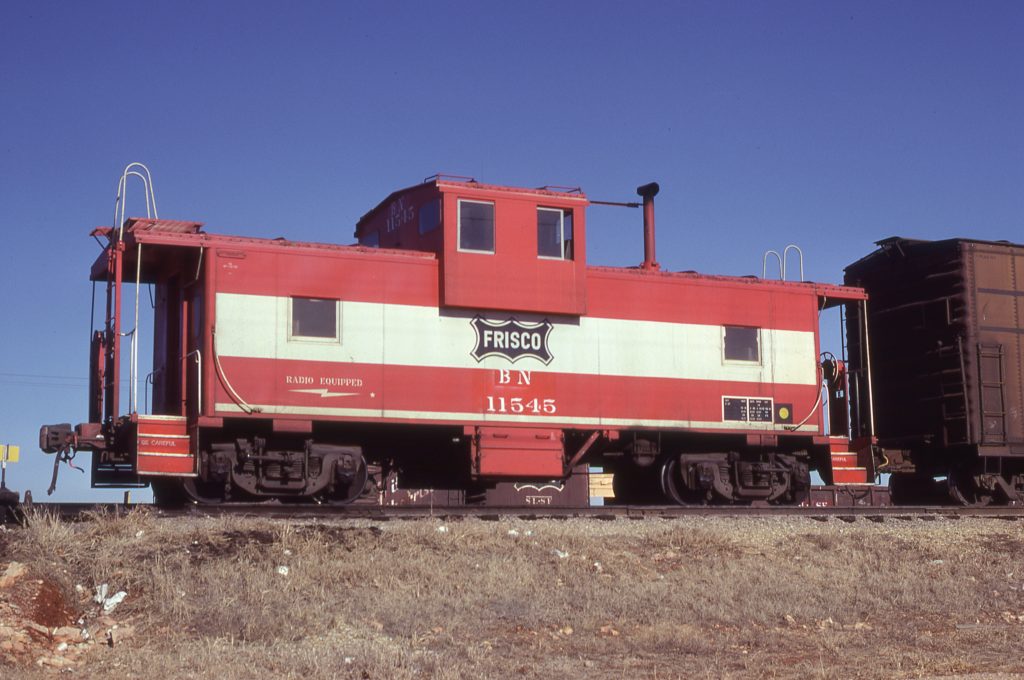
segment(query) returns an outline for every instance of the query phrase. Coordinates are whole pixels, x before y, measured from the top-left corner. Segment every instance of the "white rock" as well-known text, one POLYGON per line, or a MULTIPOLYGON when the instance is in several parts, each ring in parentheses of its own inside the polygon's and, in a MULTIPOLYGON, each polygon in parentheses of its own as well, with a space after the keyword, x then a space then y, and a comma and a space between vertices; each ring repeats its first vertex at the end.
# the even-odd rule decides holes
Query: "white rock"
POLYGON ((442 525, 437 528, 437 532, 440 533, 448 533, 449 530, 447 526, 442 525))
POLYGON ((515 529, 511 529, 507 532, 509 536, 514 537, 518 537, 519 535, 519 531, 515 529))
POLYGON ((10 562, 7 566, 5 570, 0 576, 0 588, 6 588, 10 586, 17 580, 27 573, 27 569, 24 564, 17 562, 10 562))
POLYGON ((564 559, 569 557, 569 552, 563 551, 559 549, 553 549, 552 553, 560 559, 564 559))
POLYGON ((276 568, 276 573, 282 576, 288 576, 290 571, 289 567, 285 565, 281 565, 276 568))
POLYGON ((106 599, 108 594, 109 588, 108 584, 105 583, 95 587, 95 592, 94 601, 98 604, 103 604, 106 599))
POLYGON ((112 611, 127 597, 127 592, 123 591, 119 591, 103 601, 103 610, 106 614, 112 611))

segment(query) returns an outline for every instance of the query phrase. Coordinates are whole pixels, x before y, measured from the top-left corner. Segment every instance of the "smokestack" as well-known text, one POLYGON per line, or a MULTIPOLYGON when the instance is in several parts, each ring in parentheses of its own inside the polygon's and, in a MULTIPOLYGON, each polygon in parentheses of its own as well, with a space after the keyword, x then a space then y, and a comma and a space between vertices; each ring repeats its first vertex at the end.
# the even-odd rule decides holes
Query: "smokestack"
POLYGON ((644 261, 641 269, 650 270, 658 270, 660 267, 655 258, 655 233, 654 200, 660 189, 658 183, 654 182, 636 188, 637 194, 643 198, 644 244, 644 261))

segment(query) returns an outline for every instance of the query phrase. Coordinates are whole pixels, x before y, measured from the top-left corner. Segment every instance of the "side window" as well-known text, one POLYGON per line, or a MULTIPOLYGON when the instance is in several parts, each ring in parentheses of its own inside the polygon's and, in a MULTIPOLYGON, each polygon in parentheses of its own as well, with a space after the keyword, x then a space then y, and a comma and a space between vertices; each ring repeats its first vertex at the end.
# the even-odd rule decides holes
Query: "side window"
POLYGON ((374 230, 363 235, 359 240, 359 245, 367 247, 371 247, 378 248, 380 239, 378 231, 374 230))
POLYGON ((494 203, 465 200, 459 200, 458 239, 458 250, 465 251, 487 253, 493 254, 495 250, 495 226, 494 203))
POLYGON ((537 212, 537 232, 538 256, 544 258, 573 260, 572 237, 572 212, 559 209, 538 207, 537 212))
POLYGON ((759 342, 760 329, 754 327, 734 326, 724 326, 723 339, 724 349, 723 356, 725 360, 732 361, 760 362, 759 342))
POLYGON ((340 339, 339 311, 339 304, 338 300, 294 297, 291 300, 291 322, 289 339, 328 341, 336 341, 340 339))
POLYGON ((434 230, 441 224, 441 201, 438 197, 422 205, 419 210, 419 234, 425 234, 434 230))

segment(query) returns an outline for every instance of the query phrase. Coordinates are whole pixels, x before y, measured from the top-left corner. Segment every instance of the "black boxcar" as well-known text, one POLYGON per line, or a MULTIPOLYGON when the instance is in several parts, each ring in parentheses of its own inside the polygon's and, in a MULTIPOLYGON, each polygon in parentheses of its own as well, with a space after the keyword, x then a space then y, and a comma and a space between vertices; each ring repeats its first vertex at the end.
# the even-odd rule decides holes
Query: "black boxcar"
POLYGON ((894 486, 944 476, 955 499, 969 503, 1019 499, 1024 482, 1024 245, 964 239, 931 241, 891 238, 878 242, 878 249, 845 269, 845 283, 864 287, 869 294, 866 336, 856 308, 850 307, 849 335, 851 374, 858 377, 852 386, 854 426, 860 434, 874 434, 895 475, 894 486))

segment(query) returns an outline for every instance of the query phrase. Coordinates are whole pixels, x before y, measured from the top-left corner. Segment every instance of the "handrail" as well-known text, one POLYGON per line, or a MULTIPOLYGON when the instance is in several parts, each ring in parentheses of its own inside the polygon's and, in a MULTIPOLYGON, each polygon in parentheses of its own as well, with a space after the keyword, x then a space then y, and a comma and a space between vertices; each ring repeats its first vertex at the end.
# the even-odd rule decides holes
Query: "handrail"
MULTIPOLYGON (((135 401, 137 386, 135 383, 134 361, 136 336, 136 328, 129 331, 122 331, 120 334, 121 337, 131 337, 130 354, 130 368, 129 388, 128 413, 135 413, 135 401)), ((116 387, 118 393, 120 393, 120 387, 116 387)))
POLYGON ((182 360, 188 359, 191 355, 196 355, 197 373, 197 397, 196 401, 197 405, 197 414, 202 416, 202 361, 200 349, 197 349, 184 355, 181 359, 182 360))
POLYGON ((123 239, 123 232, 125 217, 125 210, 128 178, 132 176, 137 177, 142 180, 146 204, 146 218, 158 219, 158 215, 152 178, 150 170, 143 163, 133 162, 126 166, 119 181, 115 200, 113 228, 118 230, 118 240, 123 239), (142 168, 143 173, 132 169, 137 167, 142 168), (120 210, 120 220, 117 218, 120 210))
POLYGON ((472 177, 439 172, 427 177, 423 180, 423 184, 432 180, 442 181, 446 179, 458 180, 462 180, 468 183, 477 183, 476 179, 472 177))
POLYGON ((145 387, 144 392, 144 397, 145 399, 144 404, 145 412, 148 413, 150 412, 148 400, 149 394, 149 385, 154 385, 154 376, 159 373, 165 372, 166 368, 165 367, 161 367, 150 372, 146 377, 144 383, 145 387))
POLYGON ((786 280, 786 262, 788 259, 788 254, 791 249, 795 250, 797 253, 799 258, 800 276, 800 282, 804 281, 804 273, 803 254, 801 249, 794 244, 788 244, 783 251, 782 264, 782 270, 783 280, 786 280))
MULTIPOLYGON (((197 410, 201 415, 202 409, 202 366, 201 351, 197 349, 178 358, 179 362, 183 361, 194 355, 196 356, 197 372, 197 410)), ((167 371, 165 366, 152 371, 146 376, 145 383, 146 387, 145 392, 145 397, 146 411, 149 412, 148 397, 149 392, 148 385, 154 384, 154 375, 167 371)))
POLYGON ((868 411, 870 430, 870 436, 875 436, 875 419, 872 377, 871 356, 870 341, 868 325, 868 300, 860 300, 862 315, 862 324, 864 335, 864 348, 865 362, 867 371, 866 375, 867 383, 868 411))
POLYGON ((138 348, 139 344, 137 340, 139 324, 139 291, 141 279, 142 247, 142 243, 137 243, 136 285, 134 299, 134 317, 133 340, 131 348, 130 367, 130 377, 131 383, 135 388, 135 400, 130 402, 132 407, 129 412, 134 412, 137 407, 137 390, 138 356, 138 348))
MULTIPOLYGON (((125 167, 119 180, 114 204, 114 222, 111 228, 116 231, 118 241, 123 241, 124 224, 126 219, 127 188, 129 177, 137 177, 142 181, 145 201, 147 218, 158 218, 157 208, 151 172, 143 163, 132 162, 125 167)), ((132 339, 130 348, 129 367, 129 398, 128 409, 129 413, 136 413, 138 406, 138 367, 139 289, 141 282, 142 244, 137 245, 136 280, 134 307, 134 328, 128 333, 121 333, 122 336, 130 334, 132 339)), ((119 279, 117 283, 115 318, 119 319, 122 308, 122 296, 119 279)), ((110 248, 114 248, 112 235, 110 248)), ((116 360, 120 363, 120 354, 116 360)))
POLYGON ((776 250, 767 250, 763 256, 762 279, 766 278, 767 263, 769 255, 774 255, 779 263, 780 269, 780 275, 784 281, 785 275, 785 266, 781 255, 776 250))
POLYGON ((575 193, 582 194, 582 187, 578 186, 554 185, 545 185, 537 188, 537 190, 542 191, 548 191, 571 194, 575 193))
POLYGON ((782 282, 787 280, 787 267, 788 253, 792 250, 797 252, 800 275, 800 282, 804 281, 804 266, 802 250, 794 244, 789 244, 784 249, 782 254, 774 250, 769 250, 765 252, 762 262, 762 279, 765 279, 767 275, 767 264, 769 255, 774 255, 779 264, 781 278, 782 282))
POLYGON ((234 389, 227 377, 221 365, 219 355, 217 351, 217 343, 216 328, 211 330, 212 347, 214 366, 223 385, 237 405, 241 407, 245 412, 250 414, 261 411, 261 409, 249 405, 234 389))

